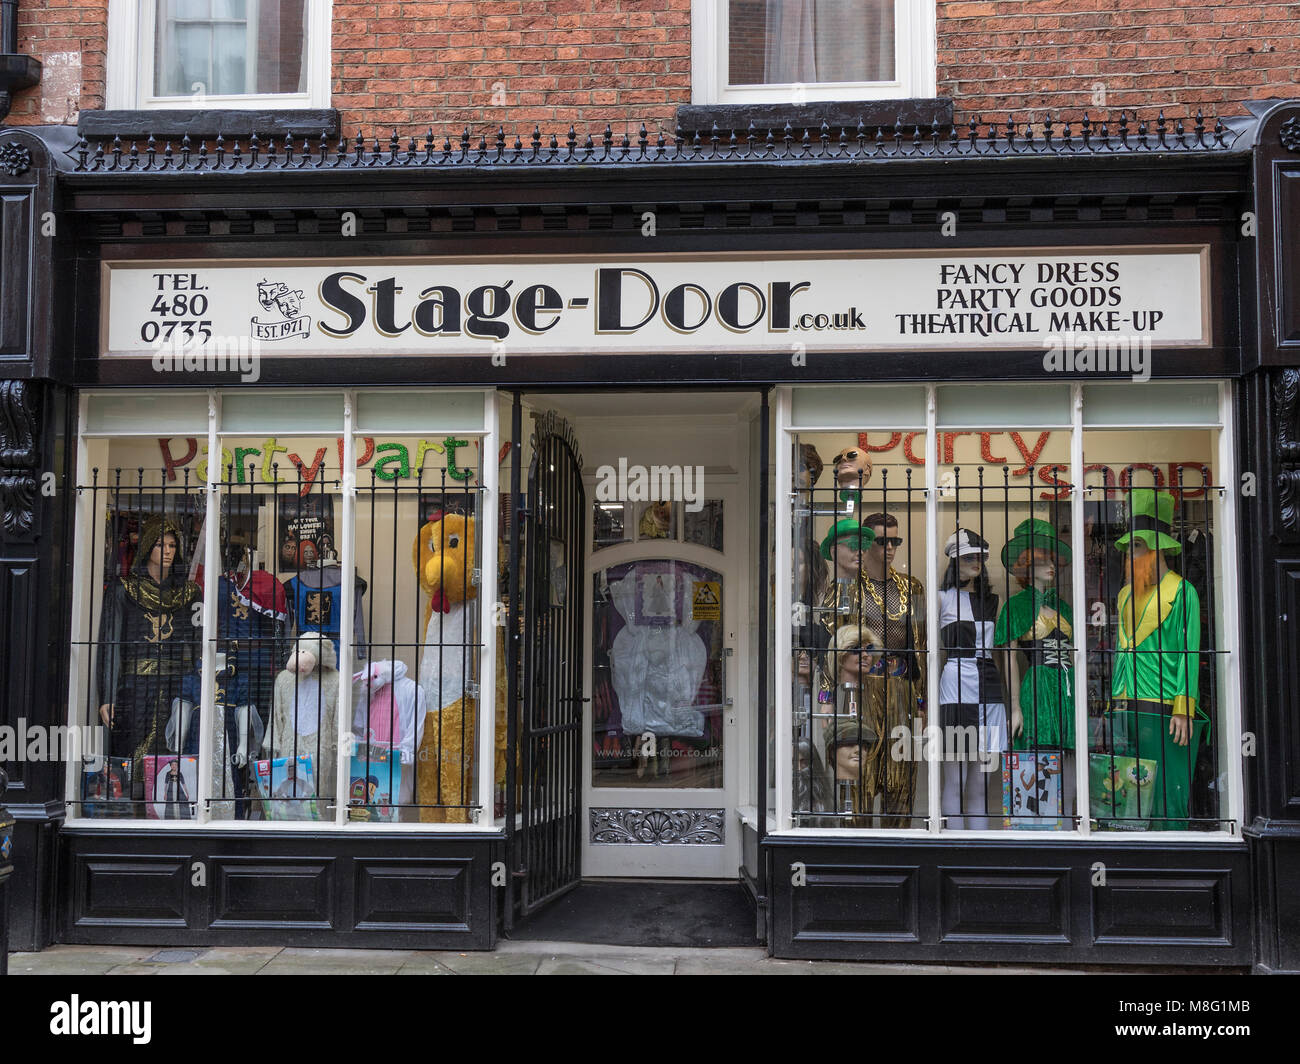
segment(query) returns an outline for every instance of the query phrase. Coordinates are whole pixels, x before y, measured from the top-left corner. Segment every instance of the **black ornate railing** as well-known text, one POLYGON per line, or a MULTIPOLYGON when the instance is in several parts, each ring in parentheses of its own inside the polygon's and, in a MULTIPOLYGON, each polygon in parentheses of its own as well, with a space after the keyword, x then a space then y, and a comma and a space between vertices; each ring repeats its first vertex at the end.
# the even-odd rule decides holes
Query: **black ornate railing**
POLYGON ((457 139, 435 137, 432 130, 403 142, 395 129, 388 140, 334 137, 232 140, 164 142, 161 146, 152 135, 144 141, 80 141, 74 153, 76 173, 309 171, 407 168, 548 166, 557 165, 853 161, 1002 156, 1050 156, 1230 151, 1238 134, 1216 119, 1211 129, 1199 110, 1194 119, 1168 121, 1162 111, 1151 123, 1121 113, 1116 121, 1093 121, 1086 115, 1077 123, 1017 123, 1014 119, 986 124, 973 117, 965 127, 915 126, 869 127, 860 121, 855 128, 827 126, 760 131, 752 125, 742 132, 714 129, 707 135, 650 136, 643 123, 635 139, 626 134, 617 138, 608 123, 599 139, 579 138, 572 125, 566 135, 545 137, 536 126, 527 141, 516 135, 511 142, 501 126, 491 143, 483 134, 475 141, 467 127, 457 139))

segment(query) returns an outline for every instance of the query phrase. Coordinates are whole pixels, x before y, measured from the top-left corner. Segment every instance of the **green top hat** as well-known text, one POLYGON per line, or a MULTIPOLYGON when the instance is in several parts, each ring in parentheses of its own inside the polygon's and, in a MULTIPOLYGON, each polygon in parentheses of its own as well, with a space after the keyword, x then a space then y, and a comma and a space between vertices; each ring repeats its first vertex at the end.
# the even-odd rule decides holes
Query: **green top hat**
POLYGON ((865 550, 873 544, 875 535, 872 529, 861 524, 856 520, 849 518, 840 521, 833 525, 820 545, 820 552, 823 557, 830 560, 833 548, 841 542, 850 542, 865 550))
MULTIPOLYGON (((1142 540, 1150 548, 1180 553, 1181 545, 1171 536, 1174 502, 1172 494, 1144 488, 1132 491, 1130 499, 1130 527, 1132 535, 1142 540)), ((1116 540, 1115 547, 1121 551, 1126 551, 1130 538, 1130 532, 1116 540)))
POLYGON ((877 736, 871 728, 863 725, 857 718, 840 718, 826 737, 826 749, 828 756, 832 756, 835 749, 840 746, 856 744, 872 746, 877 742, 877 736))
POLYGON ((1001 556, 1004 567, 1010 569, 1025 550, 1036 549, 1045 550, 1061 563, 1070 563, 1071 553, 1069 546, 1057 537, 1056 531, 1049 522, 1039 519, 1028 519, 1017 526, 1011 538, 1002 550, 1001 556))

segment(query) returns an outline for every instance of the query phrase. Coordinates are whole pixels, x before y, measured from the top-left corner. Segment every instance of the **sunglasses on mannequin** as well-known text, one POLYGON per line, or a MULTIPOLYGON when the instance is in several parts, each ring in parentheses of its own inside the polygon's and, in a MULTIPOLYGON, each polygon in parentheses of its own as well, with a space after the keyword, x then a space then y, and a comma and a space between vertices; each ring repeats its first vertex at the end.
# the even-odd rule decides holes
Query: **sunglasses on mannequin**
POLYGON ((856 462, 859 457, 861 452, 855 449, 851 449, 840 453, 835 456, 832 461, 832 466, 837 466, 845 461, 856 462))
POLYGON ((891 537, 877 537, 874 542, 882 546, 890 546, 896 548, 901 547, 903 541, 902 537, 896 536, 891 537))

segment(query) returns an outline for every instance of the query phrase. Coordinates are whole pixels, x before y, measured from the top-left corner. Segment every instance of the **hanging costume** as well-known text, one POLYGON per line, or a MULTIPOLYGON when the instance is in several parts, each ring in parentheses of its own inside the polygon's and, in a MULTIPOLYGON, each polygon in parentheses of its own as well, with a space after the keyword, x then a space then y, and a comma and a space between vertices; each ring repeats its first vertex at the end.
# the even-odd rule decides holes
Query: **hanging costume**
MULTIPOLYGON (((214 819, 246 819, 249 810, 250 782, 248 777, 249 761, 258 755, 264 736, 263 721, 257 706, 250 701, 250 686, 246 677, 229 667, 216 673, 214 698, 215 722, 212 752, 212 777, 214 792, 211 812, 214 819)), ((202 698, 202 682, 200 673, 187 674, 182 683, 179 696, 174 700, 166 731, 167 749, 182 755, 198 755, 200 751, 199 726, 202 698)))
POLYGON ((1013 742, 1014 750, 1074 749, 1074 705, 1072 655, 1072 615, 1068 604, 1062 601, 1054 588, 1044 591, 1028 586, 1009 598, 997 617, 994 646, 1005 647, 1016 641, 1027 656, 1028 666, 1021 678, 1019 694, 1024 721, 1023 729, 1013 742))
MULTIPOLYGON (((339 653, 339 638, 341 629, 343 577, 341 567, 336 564, 328 564, 318 568, 303 570, 285 583, 292 630, 297 634, 304 632, 321 632, 328 636, 333 645, 336 659, 339 653)), ((353 634, 354 646, 353 661, 364 661, 366 656, 364 614, 362 599, 367 589, 366 582, 358 575, 355 579, 353 634)))
POLYGON ((332 642, 321 633, 308 633, 299 637, 284 670, 279 673, 275 681, 273 709, 264 747, 270 758, 295 758, 305 756, 311 757, 317 793, 323 800, 318 809, 327 816, 329 800, 334 798, 337 769, 337 710, 339 694, 339 676, 332 642), (315 668, 304 676, 296 669, 301 654, 310 654, 315 660, 315 668))
MULTIPOLYGON (((183 677, 193 669, 201 636, 192 606, 202 598, 199 585, 184 578, 183 539, 180 529, 172 522, 154 516, 144 522, 130 574, 114 582, 105 592, 99 630, 98 703, 114 705, 108 752, 115 757, 139 759, 145 755, 163 753, 162 736, 174 697, 179 693, 183 677), (148 564, 154 547, 165 533, 174 537, 177 546, 173 562, 166 576, 158 583, 149 575, 148 564)), ((144 779, 137 764, 134 779, 144 779)))
POLYGON ((1140 816, 1152 816, 1152 830, 1184 830, 1190 811, 1190 781, 1203 728, 1197 709, 1200 663, 1200 601, 1194 585, 1170 570, 1140 599, 1133 601, 1131 584, 1122 588, 1116 601, 1119 618, 1119 646, 1114 659, 1112 682, 1112 724, 1118 741, 1114 752, 1157 761, 1157 777, 1149 794, 1150 808, 1141 809, 1140 816), (1169 733, 1169 714, 1188 717, 1189 745, 1176 745, 1169 733))
POLYGON ((411 804, 414 791, 414 775, 410 768, 414 761, 415 750, 422 740, 426 713, 425 692, 411 679, 407 678, 407 667, 402 661, 372 661, 366 669, 354 674, 355 700, 352 734, 362 743, 399 755, 403 767, 397 803, 404 806, 411 804))
POLYGON ((884 656, 868 677, 862 695, 871 712, 865 723, 878 738, 864 765, 864 780, 869 794, 882 793, 885 827, 910 827, 917 773, 916 759, 890 757, 890 737, 896 728, 906 728, 908 735, 915 733, 918 710, 924 705, 926 632, 924 587, 922 582, 889 568, 885 581, 874 581, 863 571, 856 580, 838 579, 829 586, 821 604, 821 623, 833 634, 842 624, 858 624, 872 632, 884 647, 884 656))
POLYGON ((249 573, 242 583, 226 575, 218 579, 218 649, 227 654, 227 660, 233 663, 237 680, 248 685, 252 703, 265 713, 272 704, 275 675, 288 650, 285 639, 288 608, 285 588, 269 571, 259 570, 249 573))

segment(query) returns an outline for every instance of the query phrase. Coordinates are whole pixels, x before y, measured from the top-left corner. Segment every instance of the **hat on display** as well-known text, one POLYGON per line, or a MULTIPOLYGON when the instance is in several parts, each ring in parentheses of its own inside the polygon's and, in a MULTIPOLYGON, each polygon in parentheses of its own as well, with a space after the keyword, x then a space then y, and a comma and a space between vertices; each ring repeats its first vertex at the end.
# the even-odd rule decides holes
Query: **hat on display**
POLYGON ((1127 550, 1131 534, 1144 542, 1150 549, 1181 552, 1181 545, 1171 536, 1174 505, 1173 495, 1167 492, 1157 492, 1152 489, 1137 489, 1132 491, 1130 499, 1130 519, 1128 525, 1131 531, 1116 540, 1115 547, 1121 551, 1127 550))
POLYGON ((1069 546, 1057 536, 1056 530, 1049 522, 1039 519, 1028 519, 1017 526, 1011 538, 1003 549, 1001 555, 1003 565, 1009 569, 1013 566, 1022 553, 1027 550, 1045 550, 1061 563, 1070 563, 1071 553, 1069 546))
POLYGON ((875 732, 856 718, 843 718, 836 722, 832 729, 828 731, 826 738, 826 752, 830 756, 837 747, 845 745, 874 745, 878 739, 875 732))
POLYGON ((947 540, 944 547, 944 553, 950 558, 954 558, 972 555, 979 555, 987 559, 989 552, 988 542, 972 531, 959 527, 947 540))
POLYGON ((847 518, 838 522, 830 529, 820 545, 820 552, 823 558, 830 559, 834 547, 843 542, 852 543, 858 550, 865 550, 873 544, 875 539, 874 531, 851 518, 847 518))

